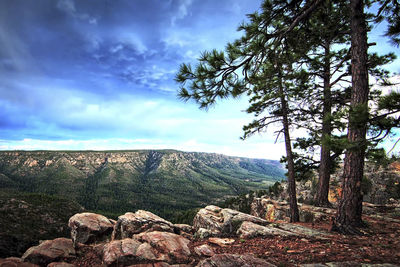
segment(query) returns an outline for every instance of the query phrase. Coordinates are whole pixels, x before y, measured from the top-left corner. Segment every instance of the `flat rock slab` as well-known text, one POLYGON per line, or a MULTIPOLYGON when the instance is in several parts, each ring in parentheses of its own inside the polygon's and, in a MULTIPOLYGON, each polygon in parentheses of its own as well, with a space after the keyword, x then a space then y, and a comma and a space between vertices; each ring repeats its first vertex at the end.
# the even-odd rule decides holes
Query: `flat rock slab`
POLYGON ((235 239, 227 238, 218 238, 212 237, 208 239, 208 242, 222 247, 228 246, 234 243, 235 241, 235 239))
POLYGON ((227 254, 218 254, 206 259, 201 261, 196 267, 239 267, 237 266, 244 267, 276 267, 276 266, 262 259, 255 257, 252 255, 247 255, 227 254))
POLYGON ((43 242, 37 246, 32 247, 27 250, 22 257, 23 260, 29 262, 40 265, 46 265, 52 262, 58 261, 65 258, 71 258, 75 257, 75 250, 73 246, 73 243, 71 239, 63 238, 58 238, 53 240, 47 240, 43 242))
POLYGON ((328 232, 313 229, 299 225, 287 223, 282 223, 284 224, 278 224, 277 227, 286 231, 291 232, 299 236, 300 236, 319 239, 324 240, 329 239, 330 236, 333 236, 328 232))
POLYGON ((77 242, 86 244, 93 243, 97 241, 101 241, 105 239, 109 235, 110 237, 113 230, 114 223, 103 215, 92 213, 79 213, 72 216, 69 220, 68 225, 71 229, 71 237, 75 246, 77 242))
POLYGON ((290 232, 291 231, 282 230, 278 228, 270 226, 262 226, 251 222, 245 221, 238 230, 237 233, 240 237, 241 238, 247 239, 259 236, 297 236, 298 234, 290 232))

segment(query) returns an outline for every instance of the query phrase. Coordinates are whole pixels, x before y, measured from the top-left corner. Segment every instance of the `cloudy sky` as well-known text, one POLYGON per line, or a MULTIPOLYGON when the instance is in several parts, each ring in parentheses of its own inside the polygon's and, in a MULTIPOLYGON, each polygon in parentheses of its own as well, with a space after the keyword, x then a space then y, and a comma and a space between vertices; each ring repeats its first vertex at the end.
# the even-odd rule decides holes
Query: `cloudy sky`
MULTIPOLYGON (((242 126, 253 119, 242 111, 246 108, 246 99, 223 101, 207 112, 201 110, 192 102, 185 103, 176 98, 178 86, 173 79, 181 63, 195 62, 201 51, 217 48, 222 49, 226 43, 240 36, 236 29, 248 13, 255 12, 262 0, 74 0, 0 0, 0 150, 29 149, 153 149, 168 148, 189 151, 215 152, 232 155, 274 159, 279 159, 284 153, 283 143, 274 144, 275 138, 272 131, 245 141, 240 140, 242 126)), ((391 47, 381 38, 379 28, 371 36, 372 41, 379 40, 379 46, 372 49, 382 52, 393 51, 400 55, 398 48, 391 47)), ((399 60, 389 66, 392 71, 400 73, 399 60)))

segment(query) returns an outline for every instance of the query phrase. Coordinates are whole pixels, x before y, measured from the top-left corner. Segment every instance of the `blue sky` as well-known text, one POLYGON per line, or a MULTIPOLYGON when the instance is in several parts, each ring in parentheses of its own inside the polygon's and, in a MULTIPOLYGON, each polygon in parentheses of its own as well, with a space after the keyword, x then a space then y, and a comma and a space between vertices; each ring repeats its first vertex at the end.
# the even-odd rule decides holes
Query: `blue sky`
MULTIPOLYGON (((246 108, 246 99, 223 101, 207 112, 201 110, 192 102, 185 103, 176 98, 178 86, 173 80, 181 62, 195 62, 201 51, 217 48, 222 49, 227 42, 241 36, 235 29, 245 19, 245 15, 259 9, 260 0, 79 0, 0 0, 0 150, 17 149, 160 149, 167 148, 194 151, 214 152, 239 156, 278 159, 285 153, 282 141, 275 145, 272 131, 245 141, 240 140, 242 126, 253 119, 242 111, 246 108)), ((379 41, 379 46, 372 48, 382 52, 394 51, 399 54, 398 48, 388 46, 380 35, 381 31, 375 31, 370 38, 379 41)), ((389 66, 392 71, 400 73, 399 60, 389 66)))

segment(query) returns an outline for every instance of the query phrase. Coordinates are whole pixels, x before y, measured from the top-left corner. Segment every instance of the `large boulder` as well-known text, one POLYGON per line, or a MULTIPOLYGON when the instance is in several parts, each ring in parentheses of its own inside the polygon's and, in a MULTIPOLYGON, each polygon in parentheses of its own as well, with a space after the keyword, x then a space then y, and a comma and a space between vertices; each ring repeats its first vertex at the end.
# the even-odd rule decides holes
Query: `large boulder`
POLYGON ((218 254, 206 259, 201 261, 196 267, 235 267, 239 266, 244 267, 274 267, 276 266, 262 259, 255 257, 252 255, 246 255, 226 254, 218 254))
POLYGON ((145 244, 133 239, 127 238, 122 240, 115 240, 108 243, 104 246, 103 251, 103 262, 108 266, 116 265, 120 264, 123 265, 127 265, 135 263, 146 260, 154 260, 156 256, 145 251, 151 251, 151 247, 149 244, 145 244))
POLYGON ((143 233, 133 236, 133 238, 141 242, 146 243, 151 245, 156 256, 158 261, 162 261, 170 263, 186 263, 190 261, 191 252, 188 246, 190 242, 189 240, 179 235, 173 233, 154 231, 156 232, 147 232, 143 233))
POLYGON ((103 262, 109 266, 119 265, 118 264, 126 265, 138 263, 159 262, 165 262, 169 264, 182 263, 186 263, 190 262, 191 253, 188 245, 190 241, 183 237, 173 233, 156 231, 154 232, 147 232, 136 235, 132 238, 128 238, 120 240, 115 240, 105 245, 103 251, 103 262))
POLYGON ((58 238, 53 240, 47 240, 43 242, 37 246, 32 247, 27 250, 22 257, 23 260, 29 262, 40 265, 46 265, 52 262, 58 261, 70 258, 70 259, 74 258, 76 253, 71 239, 63 238, 58 238))
POLYGON ((93 243, 97 241, 101 241, 110 237, 114 226, 113 222, 104 216, 98 214, 92 213, 78 213, 71 217, 68 224, 71 229, 71 237, 75 246, 78 243, 82 243, 86 244, 93 243))
POLYGON ((171 222, 167 221, 160 217, 150 212, 142 210, 138 210, 138 211, 134 213, 128 212, 123 215, 119 216, 112 235, 112 240, 118 239, 131 238, 133 234, 138 234, 144 232, 158 231, 167 232, 174 232, 174 226, 171 222))
POLYGON ((263 219, 234 210, 230 209, 223 209, 219 207, 210 205, 204 208, 199 211, 194 218, 193 223, 194 228, 198 231, 204 232, 204 229, 208 231, 208 235, 215 236, 226 234, 231 234, 235 233, 240 226, 244 221, 247 221, 262 225, 267 225, 269 222, 263 219))

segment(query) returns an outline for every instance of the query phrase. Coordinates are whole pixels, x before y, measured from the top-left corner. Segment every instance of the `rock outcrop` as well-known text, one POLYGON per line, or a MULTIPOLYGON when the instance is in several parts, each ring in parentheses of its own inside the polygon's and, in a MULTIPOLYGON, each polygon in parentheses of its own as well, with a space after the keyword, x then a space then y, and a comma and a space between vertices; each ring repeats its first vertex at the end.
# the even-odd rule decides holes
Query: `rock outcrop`
MULTIPOLYGON (((101 238, 109 229, 113 222, 103 216, 91 213, 77 214, 70 218, 71 232, 75 233, 76 247, 71 239, 61 238, 44 241, 39 245, 28 249, 21 259, 16 258, 0 259, 0 266, 16 266, 29 267, 44 266, 53 267, 96 266, 100 267, 115 266, 146 267, 198 267, 275 266, 265 259, 265 249, 280 253, 284 250, 284 258, 291 253, 303 253, 309 244, 325 244, 331 237, 331 233, 306 227, 300 224, 280 223, 272 223, 260 218, 229 209, 223 209, 216 206, 207 206, 196 214, 194 229, 187 225, 175 225, 149 212, 139 211, 120 216, 118 222, 114 224, 114 235, 118 238, 111 241, 107 238, 101 238), (202 230, 216 233, 217 237, 209 237, 203 240, 196 239, 196 235, 202 230), (268 243, 263 243, 263 247, 257 247, 259 242, 265 239, 268 243), (94 245, 88 241, 92 238, 98 240, 94 245), (302 247, 296 248, 298 243, 302 243, 302 247), (287 241, 292 242, 289 249, 287 241), (249 240, 259 236, 263 238, 249 240), (254 252, 256 256, 247 254, 254 252), (228 254, 240 252, 244 254, 228 254), (197 228, 197 234, 193 233, 197 228)), ((306 266, 332 266, 324 264, 305 265, 306 266)), ((393 232, 389 237, 397 237, 393 232)), ((338 241, 336 236, 333 240, 338 241)), ((274 263, 278 262, 273 258, 274 263)))
POLYGON ((58 238, 53 240, 47 240, 43 242, 37 246, 32 247, 27 250, 22 257, 23 260, 32 263, 37 264, 42 266, 54 262, 58 261, 62 259, 66 259, 75 257, 76 252, 73 246, 73 243, 71 239, 63 238, 58 238))
POLYGON ((113 222, 104 216, 98 214, 90 213, 80 213, 70 217, 68 225, 71 230, 71 237, 75 247, 79 243, 87 244, 96 242, 97 241, 101 241, 107 238, 109 238, 113 230, 114 226, 113 222))
MULTIPOLYGON (((290 208, 289 203, 285 201, 281 201, 273 200, 267 197, 263 197, 259 198, 255 198, 251 205, 251 215, 259 217, 271 222, 284 221, 288 222, 290 217, 290 208)), ((335 217, 336 211, 335 209, 317 207, 300 203, 298 203, 299 211, 300 221, 305 222, 329 222, 334 215, 335 217)))
POLYGON ((126 238, 122 240, 115 240, 105 245, 103 252, 103 261, 109 266, 113 266, 119 264, 128 265, 136 263, 153 261, 158 262, 164 262, 173 264, 178 263, 189 263, 191 253, 188 245, 190 241, 185 238, 173 233, 163 232, 146 232, 133 236, 133 238, 126 238))
MULTIPOLYGON (((251 215, 262 218, 269 222, 290 222, 290 207, 288 202, 274 200, 264 196, 264 197, 254 199, 251 205, 251 215)), ((331 221, 336 215, 336 208, 326 208, 309 205, 302 203, 298 203, 300 222, 306 222, 321 223, 319 222, 331 223, 331 221)), ((376 214, 382 212, 396 214, 400 212, 400 204, 381 205, 363 202, 363 214, 371 216, 376 216, 376 214)), ((393 220, 393 219, 382 217, 381 220, 393 220)))
POLYGON ((216 236, 220 236, 226 234, 234 234, 243 222, 246 221, 252 222, 261 225, 267 225, 268 223, 266 220, 234 210, 230 209, 223 209, 219 207, 215 206, 207 206, 199 211, 194 218, 193 225, 197 232, 199 237, 216 236))
POLYGON ((174 232, 174 226, 171 222, 167 221, 160 217, 150 212, 142 210, 138 210, 138 211, 134 213, 128 212, 121 216, 119 216, 112 235, 112 240, 130 238, 134 235, 144 232, 158 231, 167 232, 174 232))

